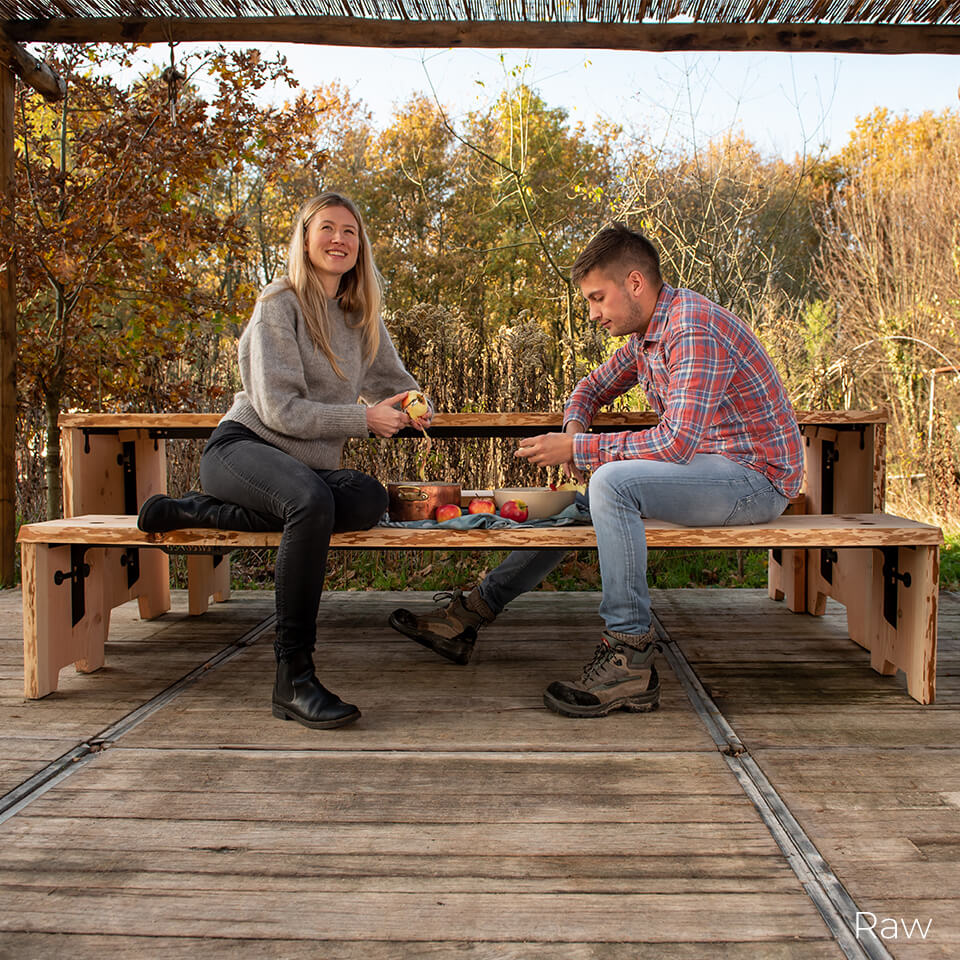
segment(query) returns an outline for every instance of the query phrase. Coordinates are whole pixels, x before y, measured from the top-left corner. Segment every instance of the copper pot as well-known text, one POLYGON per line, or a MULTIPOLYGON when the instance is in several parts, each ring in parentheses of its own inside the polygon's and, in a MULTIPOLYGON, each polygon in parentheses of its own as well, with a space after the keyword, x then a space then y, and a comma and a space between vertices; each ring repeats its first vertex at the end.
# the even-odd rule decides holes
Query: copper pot
POLYGON ((461 484, 412 481, 387 483, 389 502, 388 511, 391 521, 405 521, 433 519, 436 509, 443 504, 453 504, 460 505, 461 497, 461 484))

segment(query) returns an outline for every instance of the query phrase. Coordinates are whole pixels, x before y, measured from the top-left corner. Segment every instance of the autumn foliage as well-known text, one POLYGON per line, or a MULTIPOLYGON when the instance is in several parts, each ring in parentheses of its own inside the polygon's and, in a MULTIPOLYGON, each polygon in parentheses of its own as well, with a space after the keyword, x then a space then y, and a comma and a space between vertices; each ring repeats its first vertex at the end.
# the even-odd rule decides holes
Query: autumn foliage
MULTIPOLYGON (((443 410, 555 408, 573 382, 608 353, 612 344, 592 328, 567 274, 577 251, 604 222, 618 217, 647 232, 661 248, 667 282, 694 287, 733 309, 755 327, 781 370, 797 407, 891 407, 890 468, 892 497, 915 497, 909 512, 956 519, 960 513, 960 390, 955 376, 929 371, 960 364, 960 119, 955 112, 899 118, 880 111, 862 120, 835 154, 787 160, 765 156, 740 133, 675 147, 607 122, 588 129, 545 101, 515 72, 489 105, 455 119, 426 93, 400 105, 383 128, 336 82, 316 90, 300 90, 283 61, 263 59, 256 51, 202 53, 177 64, 185 79, 172 88, 157 71, 138 77, 127 50, 100 47, 43 51, 69 85, 65 103, 51 106, 22 88, 17 95, 18 169, 15 248, 18 256, 21 509, 25 518, 59 511, 56 417, 61 409, 223 410, 236 383, 235 343, 259 287, 282 273, 287 234, 300 201, 323 188, 342 188, 364 209, 387 286, 387 319, 405 359, 443 410), (265 105, 269 89, 280 106, 265 105)), ((434 452, 436 476, 452 470, 466 483, 517 482, 520 469, 486 443, 434 452)), ((354 464, 402 475, 412 451, 371 441, 352 445, 354 464)), ((195 485, 195 455, 185 455, 172 484, 195 485)))

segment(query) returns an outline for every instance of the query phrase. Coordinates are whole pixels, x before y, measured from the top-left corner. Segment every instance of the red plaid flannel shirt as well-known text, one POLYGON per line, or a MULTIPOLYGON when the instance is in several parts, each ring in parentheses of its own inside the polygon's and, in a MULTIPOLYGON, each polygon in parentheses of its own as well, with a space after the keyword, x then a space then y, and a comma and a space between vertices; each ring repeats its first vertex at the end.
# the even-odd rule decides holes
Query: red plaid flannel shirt
POLYGON ((583 433, 574 436, 574 461, 580 468, 594 468, 608 461, 641 458, 686 463, 696 454, 719 454, 764 474, 785 497, 793 497, 800 492, 804 466, 803 446, 795 415, 777 371, 752 330, 736 316, 691 290, 663 286, 646 333, 632 335, 609 359, 577 384, 565 406, 564 422, 575 420, 589 427, 597 410, 639 383, 660 420, 649 430, 594 434, 583 433))

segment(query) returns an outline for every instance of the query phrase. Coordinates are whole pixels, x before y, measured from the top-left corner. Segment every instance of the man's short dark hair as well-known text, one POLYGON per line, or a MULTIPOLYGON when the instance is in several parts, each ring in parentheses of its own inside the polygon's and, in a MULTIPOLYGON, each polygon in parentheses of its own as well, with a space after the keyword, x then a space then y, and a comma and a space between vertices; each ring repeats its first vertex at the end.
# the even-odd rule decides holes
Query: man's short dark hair
POLYGON ((575 286, 579 286, 586 275, 596 268, 611 269, 621 268, 624 276, 632 270, 639 270, 647 279, 656 284, 662 283, 659 253, 650 241, 641 233, 631 230, 623 222, 615 222, 600 230, 589 242, 576 259, 571 271, 571 280, 575 286))

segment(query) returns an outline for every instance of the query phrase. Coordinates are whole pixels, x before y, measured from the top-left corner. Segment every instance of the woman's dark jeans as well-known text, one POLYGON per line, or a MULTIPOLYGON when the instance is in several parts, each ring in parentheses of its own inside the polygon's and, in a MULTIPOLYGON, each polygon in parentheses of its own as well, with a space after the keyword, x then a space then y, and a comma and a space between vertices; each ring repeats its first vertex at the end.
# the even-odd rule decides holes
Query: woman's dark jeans
MULTIPOLYGON (((205 493, 247 509, 249 530, 283 530, 275 568, 275 584, 277 619, 276 652, 278 659, 288 659, 290 652, 314 648, 318 610, 323 588, 330 537, 333 532, 368 529, 378 522, 388 507, 387 490, 374 478, 358 471, 313 469, 262 439, 240 423, 227 420, 218 426, 204 449, 200 465, 200 478, 205 493)), ((232 520, 243 517, 244 511, 232 511, 232 520)))

